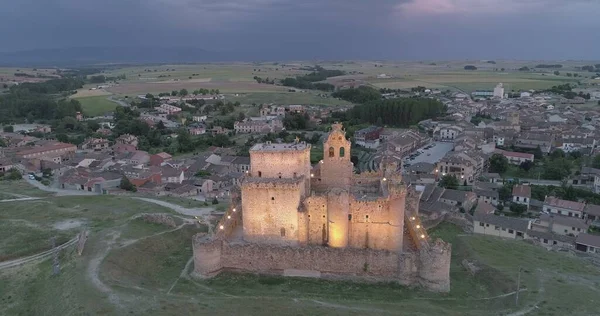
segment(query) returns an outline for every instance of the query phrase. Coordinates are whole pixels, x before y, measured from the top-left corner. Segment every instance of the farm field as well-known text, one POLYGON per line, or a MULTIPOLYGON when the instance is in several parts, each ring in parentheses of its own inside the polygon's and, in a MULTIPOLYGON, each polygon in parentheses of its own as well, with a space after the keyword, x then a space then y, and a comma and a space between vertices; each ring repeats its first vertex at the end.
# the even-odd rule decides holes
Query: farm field
POLYGON ((107 96, 92 96, 88 97, 82 97, 77 99, 81 104, 83 111, 86 116, 98 116, 108 112, 114 111, 118 104, 107 99, 107 96))
MULTIPOLYGON (((52 260, 28 263, 16 268, 0 269, 0 315, 69 315, 73 314, 134 315, 175 315, 200 314, 223 315, 241 314, 248 315, 388 315, 392 314, 419 315, 592 315, 600 313, 600 308, 595 302, 600 286, 600 270, 586 261, 568 254, 551 252, 524 242, 467 234, 453 225, 444 223, 429 232, 433 238, 440 237, 452 243, 451 293, 433 293, 389 283, 368 284, 351 282, 224 273, 212 279, 197 279, 189 274, 193 269, 191 236, 208 231, 205 225, 192 225, 193 218, 180 215, 164 207, 126 197, 106 196, 67 196, 63 197, 47 197, 41 200, 2 203, 0 214, 0 228, 13 227, 1 236, 0 254, 13 258, 48 248, 47 237, 55 235, 63 240, 71 238, 84 226, 90 228, 90 236, 82 256, 78 256, 71 247, 60 252, 61 273, 56 276, 52 275, 52 260), (164 213, 174 218, 176 227, 142 221, 137 215, 141 213, 164 213), (472 276, 461 264, 464 259, 474 262, 482 269, 472 276), (519 304, 515 305, 515 292, 519 268, 521 273, 519 304), (11 234, 19 234, 18 238, 11 238, 11 234)), ((180 203, 185 207, 196 207, 180 203)))

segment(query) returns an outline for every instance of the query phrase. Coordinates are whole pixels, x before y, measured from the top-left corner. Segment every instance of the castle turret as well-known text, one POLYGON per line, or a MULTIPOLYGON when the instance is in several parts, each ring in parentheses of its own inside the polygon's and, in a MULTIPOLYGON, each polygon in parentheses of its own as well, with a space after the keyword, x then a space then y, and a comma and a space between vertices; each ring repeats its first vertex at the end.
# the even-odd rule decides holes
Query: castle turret
POLYGON ((344 131, 341 124, 337 123, 332 125, 332 130, 324 144, 324 156, 320 168, 322 184, 330 187, 349 188, 351 184, 351 179, 353 172, 353 164, 350 159, 351 155, 350 151, 351 143, 346 139, 344 131))

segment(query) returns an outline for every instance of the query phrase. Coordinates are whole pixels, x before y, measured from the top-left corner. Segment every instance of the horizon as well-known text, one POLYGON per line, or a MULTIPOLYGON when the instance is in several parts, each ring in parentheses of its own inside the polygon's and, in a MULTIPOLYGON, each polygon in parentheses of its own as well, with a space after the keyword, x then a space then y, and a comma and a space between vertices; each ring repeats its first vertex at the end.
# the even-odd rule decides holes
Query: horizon
POLYGON ((99 4, 89 0, 57 0, 54 4, 38 0, 27 0, 27 11, 21 3, 8 3, 0 14, 0 34, 10 45, 2 53, 89 47, 117 48, 127 46, 151 46, 164 43, 171 47, 185 46, 215 52, 238 53, 252 59, 262 55, 271 60, 351 59, 358 60, 469 60, 484 59, 525 60, 594 60, 600 51, 600 45, 592 40, 600 24, 595 15, 600 9, 600 3, 583 0, 568 1, 558 0, 384 0, 375 5, 367 1, 355 0, 343 2, 339 0, 322 1, 262 0, 188 1, 184 0, 172 1, 152 0, 142 3, 125 3, 113 0, 99 4), (20 25, 32 18, 37 22, 15 29, 14 25, 20 25))

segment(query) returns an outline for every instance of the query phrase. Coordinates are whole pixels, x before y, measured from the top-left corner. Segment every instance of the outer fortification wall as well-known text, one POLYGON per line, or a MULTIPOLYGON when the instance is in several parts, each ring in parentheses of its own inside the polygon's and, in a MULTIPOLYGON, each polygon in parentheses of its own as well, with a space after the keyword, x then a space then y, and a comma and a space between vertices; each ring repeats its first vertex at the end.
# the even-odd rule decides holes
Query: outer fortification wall
POLYGON ((223 240, 215 239, 211 240, 199 237, 194 239, 194 251, 195 273, 204 277, 211 277, 222 271, 241 271, 265 274, 276 274, 287 275, 286 271, 304 271, 306 275, 318 275, 324 278, 337 278, 370 281, 393 281, 406 285, 420 285, 430 290, 445 292, 449 291, 449 251, 447 260, 439 261, 440 253, 429 254, 424 251, 420 253, 399 253, 382 250, 346 248, 333 248, 318 246, 307 246, 301 247, 246 243, 229 243, 223 240))

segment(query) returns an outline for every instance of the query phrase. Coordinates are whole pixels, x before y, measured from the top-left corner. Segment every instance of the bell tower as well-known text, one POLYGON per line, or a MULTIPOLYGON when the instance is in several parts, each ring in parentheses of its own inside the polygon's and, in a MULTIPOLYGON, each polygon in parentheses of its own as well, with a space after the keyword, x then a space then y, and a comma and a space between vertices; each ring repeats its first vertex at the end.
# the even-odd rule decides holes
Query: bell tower
POLYGON ((321 176, 323 184, 334 187, 345 188, 349 188, 353 171, 353 164, 351 161, 351 153, 350 151, 351 145, 350 141, 346 139, 345 132, 342 127, 342 124, 336 123, 332 125, 332 130, 324 143, 324 157, 321 163, 321 176))

